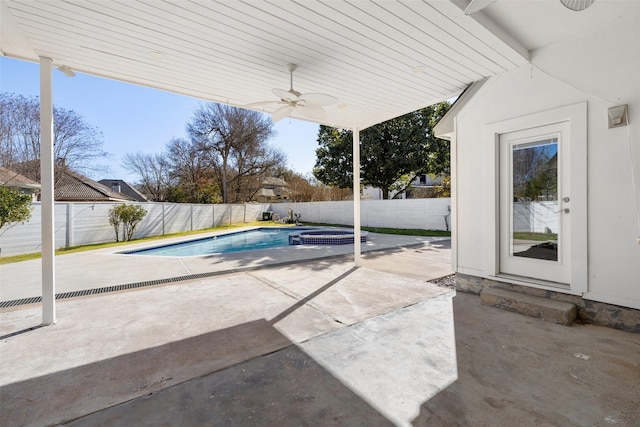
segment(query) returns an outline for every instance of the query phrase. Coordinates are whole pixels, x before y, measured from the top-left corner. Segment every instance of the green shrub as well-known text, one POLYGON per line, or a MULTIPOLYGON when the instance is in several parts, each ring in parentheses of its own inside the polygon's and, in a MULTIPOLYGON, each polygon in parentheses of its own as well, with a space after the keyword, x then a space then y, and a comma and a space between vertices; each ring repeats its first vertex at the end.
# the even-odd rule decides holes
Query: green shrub
POLYGON ((5 187, 0 186, 0 230, 6 226, 7 229, 16 224, 27 221, 30 219, 32 207, 31 206, 31 196, 5 187))
POLYGON ((114 228, 116 238, 116 242, 120 241, 120 229, 121 223, 124 227, 123 234, 123 241, 131 240, 137 224, 146 216, 147 212, 142 206, 120 204, 122 205, 116 205, 111 209, 109 211, 108 216, 109 222, 114 228))

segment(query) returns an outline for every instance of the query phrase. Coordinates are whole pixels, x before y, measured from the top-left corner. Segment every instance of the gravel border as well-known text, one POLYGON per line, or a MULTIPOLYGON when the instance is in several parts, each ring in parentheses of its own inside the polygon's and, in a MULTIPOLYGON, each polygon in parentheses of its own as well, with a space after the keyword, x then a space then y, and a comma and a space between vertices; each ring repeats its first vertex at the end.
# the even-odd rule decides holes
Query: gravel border
POLYGON ((453 289, 457 288, 456 287, 456 275, 455 273, 450 275, 435 279, 428 281, 428 283, 432 283, 444 288, 453 289))

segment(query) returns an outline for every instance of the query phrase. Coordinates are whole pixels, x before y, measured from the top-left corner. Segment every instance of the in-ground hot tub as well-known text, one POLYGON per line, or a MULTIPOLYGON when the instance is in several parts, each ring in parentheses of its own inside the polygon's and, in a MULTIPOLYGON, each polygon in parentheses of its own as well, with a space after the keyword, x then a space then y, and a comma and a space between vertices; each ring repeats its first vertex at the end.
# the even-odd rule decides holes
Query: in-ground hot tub
MULTIPOLYGON (((349 230, 338 230, 326 229, 324 230, 305 230, 298 232, 291 233, 289 236, 289 245, 335 245, 354 244, 354 232, 349 230)), ((360 240, 362 242, 366 242, 368 233, 365 231, 361 231, 360 240)))

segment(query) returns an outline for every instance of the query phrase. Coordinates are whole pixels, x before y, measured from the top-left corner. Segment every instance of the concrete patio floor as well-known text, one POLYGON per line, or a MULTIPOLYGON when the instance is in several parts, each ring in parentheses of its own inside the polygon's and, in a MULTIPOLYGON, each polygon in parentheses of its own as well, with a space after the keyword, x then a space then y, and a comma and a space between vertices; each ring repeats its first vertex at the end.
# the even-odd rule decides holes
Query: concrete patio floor
MULTIPOLYGON (((448 273, 449 242, 424 242, 417 246, 389 248, 363 255, 363 268, 354 269, 349 255, 277 266, 257 266, 208 278, 58 301, 58 324, 39 328, 40 305, 18 306, 0 311, 0 424, 4 426, 60 424, 82 426, 104 425, 331 426, 605 425, 636 426, 640 410, 640 336, 592 325, 562 326, 479 305, 479 299, 425 282, 448 273)), ((120 271, 130 269, 125 261, 120 271)))

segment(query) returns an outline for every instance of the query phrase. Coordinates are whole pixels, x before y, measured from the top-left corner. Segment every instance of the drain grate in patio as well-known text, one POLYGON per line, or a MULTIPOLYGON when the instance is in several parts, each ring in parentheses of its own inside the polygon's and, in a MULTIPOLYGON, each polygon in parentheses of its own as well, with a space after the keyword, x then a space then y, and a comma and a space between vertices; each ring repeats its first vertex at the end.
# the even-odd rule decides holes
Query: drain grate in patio
MULTIPOLYGON (((98 288, 60 293, 56 294, 55 300, 59 300, 91 295, 122 291, 138 288, 158 285, 210 277, 229 272, 212 272, 208 273, 204 273, 181 276, 170 278, 139 282, 119 285, 109 286, 98 288)), ((0 308, 5 308, 23 305, 33 304, 42 302, 42 296, 13 300, 0 302, 0 308)))
MULTIPOLYGON (((267 266, 250 266, 221 271, 201 273, 174 277, 170 278, 145 281, 119 285, 109 286, 91 289, 67 292, 56 294, 55 300, 59 300, 92 295, 114 292, 159 285, 212 277, 226 274, 250 271, 267 267, 277 267, 287 265, 309 262, 309 260, 299 260, 287 261, 272 263, 267 266)), ((43 297, 39 296, 6 301, 0 301, 0 309, 24 305, 41 303, 43 297)), ((314 260, 340 258, 350 256, 343 254, 315 258, 314 260)), ((382 251, 386 249, 375 249, 370 252, 382 251)))
MULTIPOLYGON (((68 299, 78 297, 114 292, 159 285, 212 277, 227 274, 256 270, 261 268, 278 267, 286 265, 297 264, 320 260, 343 258, 353 256, 350 254, 337 254, 313 258, 313 260, 305 259, 277 262, 266 265, 249 266, 227 270, 194 274, 174 277, 170 278, 145 281, 119 285, 109 286, 91 289, 60 293, 56 294, 55 300, 68 299)), ((38 296, 6 301, 0 301, 0 309, 18 306, 40 303, 42 302, 42 297, 38 296)), ((377 248, 368 250, 367 252, 383 252, 389 250, 389 248, 377 248)), ((422 242, 403 246, 407 248, 421 246, 422 242)))

